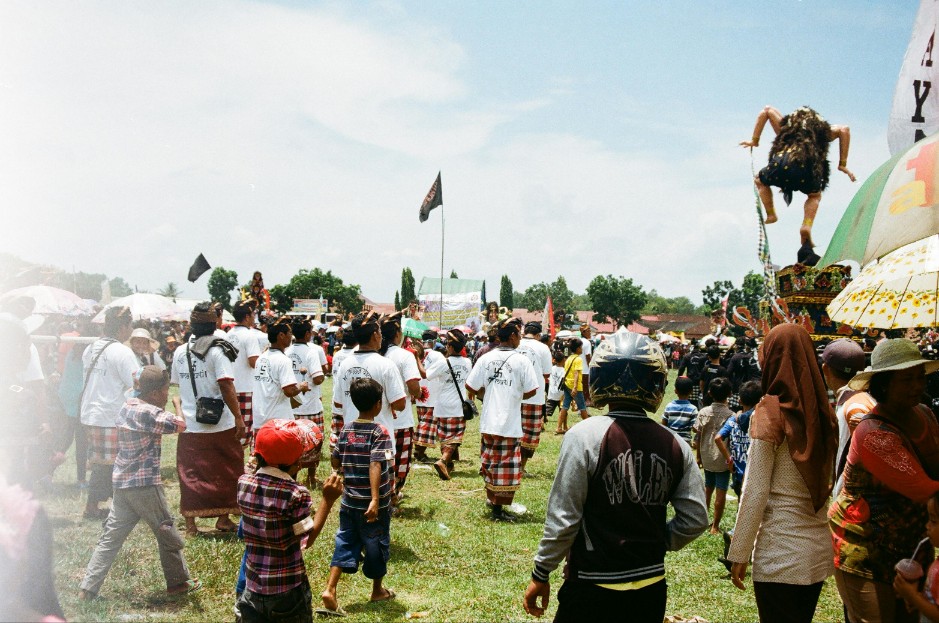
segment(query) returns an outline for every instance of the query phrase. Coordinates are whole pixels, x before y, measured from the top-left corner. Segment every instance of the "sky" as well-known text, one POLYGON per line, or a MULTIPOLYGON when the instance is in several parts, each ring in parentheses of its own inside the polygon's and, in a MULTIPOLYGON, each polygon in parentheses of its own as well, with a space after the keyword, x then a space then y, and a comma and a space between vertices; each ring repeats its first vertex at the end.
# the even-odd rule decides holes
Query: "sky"
MULTIPOLYGON (((858 186, 888 157, 886 130, 893 94, 918 3, 846 1, 677 2, 629 1, 395 1, 329 2, 285 1, 0 2, 0 203, 5 222, 0 249, 33 262, 122 277, 141 290, 157 290, 174 281, 188 298, 205 298, 207 274, 193 285, 186 281, 187 268, 201 251, 212 265, 236 270, 242 283, 260 269, 268 286, 285 282, 301 268, 330 270, 377 302, 392 301, 405 265, 419 279, 440 274, 441 220, 445 222, 444 268, 464 278, 486 279, 489 298, 497 296, 501 275, 508 274, 516 290, 563 275, 578 294, 598 275, 624 276, 665 296, 687 296, 698 303, 704 286, 762 270, 757 256, 758 228, 751 173, 765 165, 772 129, 752 155, 737 143, 750 137, 757 114, 767 103, 785 112, 809 104, 833 123, 851 126, 850 168, 859 178, 854 184, 836 170, 837 145, 831 146, 832 176, 813 229, 820 255, 858 186), (442 172, 444 206, 419 224, 418 209, 438 171, 442 172)), ((777 198, 778 222, 767 229, 773 262, 782 266, 795 262, 803 196, 788 207, 777 198)))

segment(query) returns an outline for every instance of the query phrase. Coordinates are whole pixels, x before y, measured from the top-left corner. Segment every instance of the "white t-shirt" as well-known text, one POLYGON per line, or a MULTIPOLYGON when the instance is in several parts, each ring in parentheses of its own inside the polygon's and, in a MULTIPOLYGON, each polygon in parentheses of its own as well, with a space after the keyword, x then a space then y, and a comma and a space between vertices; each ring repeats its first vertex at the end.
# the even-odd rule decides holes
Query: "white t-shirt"
MULTIPOLYGON (((179 392, 188 432, 195 433, 209 433, 218 432, 234 428, 235 420, 226 403, 220 422, 215 425, 198 423, 195 418, 196 408, 196 399, 193 394, 186 354, 189 350, 191 341, 174 350, 171 372, 171 382, 179 386, 179 392)), ((233 379, 232 363, 225 355, 221 348, 216 346, 209 349, 204 361, 195 355, 191 356, 196 388, 199 397, 223 399, 218 380, 233 379)))
POLYGON ((311 388, 309 392, 298 394, 295 398, 301 401, 301 405, 293 410, 295 415, 312 415, 322 413, 323 409, 321 397, 321 385, 313 385, 313 379, 324 376, 316 344, 300 343, 295 343, 287 349, 286 354, 291 359, 293 373, 298 384, 303 381, 308 381, 311 388), (307 370, 306 375, 300 372, 303 367, 307 370))
POLYGON ((560 388, 560 383, 565 375, 565 371, 564 367, 558 366, 552 366, 550 375, 547 400, 560 401, 564 394, 560 388))
POLYGON ((531 398, 523 401, 524 404, 544 405, 545 401, 544 377, 549 375, 552 365, 552 359, 550 349, 544 344, 537 339, 522 337, 516 351, 526 356, 533 365, 536 375, 539 379, 538 388, 535 395, 531 398))
POLYGON ((254 370, 249 363, 250 357, 257 357, 262 353, 257 339, 249 328, 244 326, 236 326, 229 331, 226 338, 238 351, 238 356, 232 365, 234 373, 235 390, 242 393, 253 392, 254 370))
POLYGON ((446 358, 442 356, 440 362, 433 365, 431 369, 427 369, 428 377, 432 374, 439 388, 434 414, 435 418, 450 418, 463 417, 461 398, 466 399, 467 395, 465 385, 472 369, 472 363, 468 358, 457 356, 446 358), (447 363, 448 358, 453 370, 452 377, 447 363), (455 375, 458 385, 454 385, 453 376, 455 375))
POLYGON ((254 335, 258 342, 261 352, 268 350, 270 346, 268 335, 266 331, 262 331, 252 327, 249 329, 252 335, 254 335))
POLYGON ((345 427, 358 418, 359 412, 351 400, 349 391, 352 383, 356 378, 372 378, 383 386, 382 408, 375 421, 383 426, 391 438, 392 448, 395 441, 392 411, 389 404, 406 396, 400 373, 393 362, 374 351, 362 352, 355 351, 343 362, 340 370, 333 377, 333 390, 334 412, 342 415, 345 427))
POLYGON ((522 435, 521 418, 521 403, 523 394, 537 389, 538 383, 543 383, 543 378, 536 377, 534 369, 528 358, 514 350, 500 347, 485 353, 476 363, 465 383, 474 390, 485 389, 482 411, 480 417, 480 433, 519 439, 522 435))
POLYGON ((341 350, 334 351, 332 363, 332 373, 334 377, 338 372, 340 364, 350 355, 357 350, 357 346, 351 349, 343 347, 341 350))
POLYGON ((440 379, 432 375, 431 371, 442 365, 445 371, 446 367, 444 355, 434 350, 426 350, 423 362, 427 378, 422 378, 419 383, 422 388, 426 388, 427 392, 427 399, 424 401, 418 401, 416 406, 431 408, 435 408, 437 396, 440 390, 440 379))
POLYGON ((398 430, 414 427, 414 421, 411 397, 407 389, 407 382, 411 380, 420 380, 420 373, 417 365, 417 361, 413 353, 396 345, 390 345, 386 352, 385 357, 394 363, 399 371, 406 395, 406 404, 403 410, 399 412, 393 422, 393 429, 398 430))
POLYGON ((21 379, 23 383, 25 383, 44 380, 44 374, 42 369, 40 356, 38 350, 35 345, 31 343, 30 346, 30 357, 21 379))
POLYGON ((294 419, 293 410, 290 403, 290 398, 284 394, 283 389, 297 383, 290 358, 283 352, 277 349, 269 349, 259 356, 254 369, 254 380, 252 400, 253 410, 253 418, 252 429, 257 430, 266 422, 273 419, 294 419))
POLYGON ((133 387, 134 382, 133 375, 140 367, 137 357, 130 348, 113 340, 99 339, 86 348, 82 356, 83 366, 83 373, 88 379, 82 398, 80 421, 86 425, 104 427, 115 427, 117 417, 126 399, 125 392, 133 387), (101 350, 105 349, 95 364, 94 370, 88 373, 92 363, 101 350))
POLYGON ((592 344, 590 340, 582 337, 581 339, 582 345, 581 362, 582 360, 583 368, 582 375, 589 376, 589 364, 587 360, 587 356, 592 354, 592 344))

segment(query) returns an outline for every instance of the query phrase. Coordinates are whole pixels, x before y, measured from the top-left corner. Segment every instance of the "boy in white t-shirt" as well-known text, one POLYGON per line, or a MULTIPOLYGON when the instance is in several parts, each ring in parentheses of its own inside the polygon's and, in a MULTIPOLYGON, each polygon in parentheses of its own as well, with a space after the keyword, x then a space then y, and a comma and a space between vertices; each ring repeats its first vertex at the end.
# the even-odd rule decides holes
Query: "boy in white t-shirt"
POLYGON ((232 364, 234 379, 235 391, 246 426, 246 438, 242 444, 247 445, 252 433, 253 415, 253 408, 252 399, 254 380, 254 370, 257 360, 261 353, 260 345, 253 331, 254 314, 251 305, 244 301, 240 301, 233 306, 232 314, 237 324, 226 334, 226 338, 238 351, 238 356, 232 364))
POLYGON ((279 322, 269 326, 268 335, 271 345, 270 349, 259 356, 255 368, 253 397, 254 407, 253 429, 257 430, 268 421, 274 419, 294 419, 291 398, 309 390, 309 383, 305 381, 297 382, 291 361, 284 351, 291 345, 292 337, 290 325, 286 322, 279 322))
MULTIPOLYGON (((325 434, 322 403, 320 387, 325 378, 318 350, 310 341, 313 334, 311 322, 306 319, 294 320, 291 328, 295 338, 294 344, 289 347, 286 352, 291 361, 294 375, 297 383, 306 382, 310 385, 310 391, 296 397, 302 403, 294 408, 294 418, 310 420, 320 432, 325 434)), ((299 467, 307 469, 307 486, 311 491, 317 482, 316 474, 321 457, 321 443, 301 457, 299 467)))
POLYGON ((547 398, 545 408, 545 422, 555 413, 553 412, 559 408, 563 395, 560 385, 565 373, 564 366, 565 357, 562 351, 556 350, 552 352, 552 366, 548 383, 547 398))

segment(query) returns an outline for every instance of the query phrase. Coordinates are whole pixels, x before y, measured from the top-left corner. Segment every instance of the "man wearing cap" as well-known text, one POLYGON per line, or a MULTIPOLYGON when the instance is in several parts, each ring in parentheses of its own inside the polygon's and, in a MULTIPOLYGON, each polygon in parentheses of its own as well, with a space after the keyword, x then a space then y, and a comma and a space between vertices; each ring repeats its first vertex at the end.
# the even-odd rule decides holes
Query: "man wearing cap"
POLYGON ((114 500, 103 531, 80 586, 80 599, 93 599, 98 593, 122 545, 140 520, 146 521, 156 537, 168 595, 177 595, 199 590, 202 584, 191 577, 183 556, 184 541, 177 531, 163 491, 160 472, 161 452, 161 435, 185 431, 186 425, 179 398, 174 396, 175 416, 162 408, 168 400, 169 383, 163 370, 153 365, 143 367, 137 379, 136 397, 127 399, 114 421, 118 437, 118 450, 113 470, 114 500))
POLYGON ((434 413, 437 396, 440 390, 440 381, 436 378, 431 378, 431 370, 444 370, 446 366, 444 356, 433 348, 439 335, 433 330, 426 330, 422 336, 422 344, 418 353, 421 357, 422 364, 425 370, 424 378, 420 378, 421 395, 416 401, 416 410, 418 418, 418 423, 414 439, 414 460, 421 462, 427 461, 426 449, 436 447, 437 427, 434 413))
POLYGON ((88 497, 84 514, 85 519, 101 519, 107 516, 108 510, 97 508, 99 504, 112 496, 111 474, 118 447, 116 419, 125 401, 125 392, 134 386, 133 376, 140 366, 133 351, 122 343, 128 340, 132 332, 132 314, 128 307, 113 307, 106 310, 103 335, 86 349, 82 357, 84 380, 84 387, 79 401, 81 422, 88 430, 89 461, 91 472, 89 482, 88 497))
POLYGON ((503 509, 503 505, 510 505, 521 483, 521 402, 535 395, 539 384, 543 384, 543 378, 537 376, 531 362, 516 350, 520 341, 520 319, 505 319, 496 326, 500 345, 479 358, 466 381, 465 386, 470 400, 477 396, 482 397, 483 405, 480 417, 481 449, 481 463, 480 472, 484 479, 488 502, 492 507, 492 520, 513 522, 516 517, 503 509))
POLYGON ((228 333, 226 338, 238 351, 237 357, 232 364, 236 396, 245 422, 247 437, 245 443, 249 441, 252 430, 253 416, 253 397, 254 371, 257 360, 261 353, 260 345, 252 330, 254 322, 254 313, 250 305, 245 301, 238 301, 231 312, 237 324, 228 333))
POLYGON ((866 365, 866 356, 861 346, 851 339, 843 338, 829 343, 822 352, 822 371, 826 384, 835 395, 834 409, 839 430, 839 444, 836 456, 837 462, 835 472, 836 483, 832 493, 836 496, 839 492, 843 483, 843 474, 852 433, 862 418, 874 408, 876 402, 867 392, 854 390, 847 385, 858 372, 863 371, 866 365))
POLYGON ((522 427, 521 450, 521 468, 524 476, 526 463, 533 455, 539 444, 544 418, 545 394, 545 386, 551 372, 552 360, 550 349, 540 341, 542 326, 540 322, 530 321, 524 325, 524 335, 516 350, 527 357, 533 366, 536 376, 539 380, 536 393, 533 397, 523 400, 521 406, 522 427))

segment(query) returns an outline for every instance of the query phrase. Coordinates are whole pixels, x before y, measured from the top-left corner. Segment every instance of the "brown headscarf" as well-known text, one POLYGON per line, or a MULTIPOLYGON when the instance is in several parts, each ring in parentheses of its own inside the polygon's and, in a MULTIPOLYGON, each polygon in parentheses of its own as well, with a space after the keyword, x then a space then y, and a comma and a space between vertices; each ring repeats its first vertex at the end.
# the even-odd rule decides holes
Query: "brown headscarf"
POLYGON ((781 324, 770 331, 761 347, 762 385, 765 396, 757 406, 751 419, 750 436, 779 445, 787 439, 790 454, 810 493, 816 513, 825 504, 832 487, 831 479, 838 435, 836 421, 828 400, 827 390, 817 363, 815 351, 808 333, 803 327, 793 324, 781 324))

